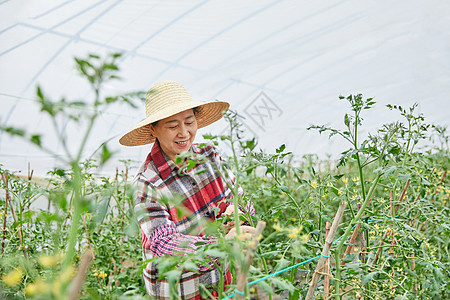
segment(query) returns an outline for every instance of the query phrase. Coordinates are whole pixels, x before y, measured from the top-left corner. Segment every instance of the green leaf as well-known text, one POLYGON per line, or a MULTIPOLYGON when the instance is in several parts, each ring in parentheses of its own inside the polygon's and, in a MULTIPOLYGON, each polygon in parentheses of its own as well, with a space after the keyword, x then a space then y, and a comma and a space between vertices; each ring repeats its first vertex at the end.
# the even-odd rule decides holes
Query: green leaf
POLYGON ((291 261, 287 260, 283 258, 278 259, 280 260, 275 260, 277 263, 275 269, 277 271, 281 270, 285 268, 290 265, 291 261))
POLYGON ((105 101, 107 104, 115 102, 118 100, 118 97, 107 97, 106 96, 105 101))
POLYGON ((369 282, 377 278, 378 276, 378 272, 372 272, 366 275, 362 276, 361 283, 363 285, 365 285, 369 282))
POLYGON ((198 272, 198 266, 192 262, 191 261, 187 261, 183 263, 183 269, 186 270, 193 272, 198 272))
POLYGON ((280 153, 284 151, 286 147, 285 144, 282 144, 277 150, 276 148, 276 153, 280 153))
POLYGON ((175 284, 179 279, 182 273, 182 270, 174 269, 165 273, 165 277, 166 277, 170 285, 175 284))
POLYGON ((346 254, 344 258, 343 259, 344 262, 348 263, 352 262, 355 258, 355 254, 346 254))
POLYGON ((210 256, 212 257, 216 257, 223 258, 227 255, 225 253, 220 251, 221 250, 215 249, 207 249, 205 252, 205 254, 210 256))
POLYGON ((187 168, 186 166, 187 170, 188 171, 189 171, 193 169, 197 165, 197 161, 193 160, 189 160, 188 163, 187 168))
POLYGON ((344 119, 344 123, 348 128, 350 125, 350 119, 348 114, 345 114, 344 119))
POLYGON ((295 288, 292 283, 291 283, 286 280, 281 279, 276 277, 272 277, 271 280, 271 282, 281 290, 287 290, 292 293, 293 291, 294 293, 295 288))
POLYGON ((36 135, 32 135, 30 139, 30 141, 40 147, 41 147, 41 135, 39 134, 34 134, 36 135))
POLYGON ((284 186, 278 186, 277 188, 282 191, 286 193, 289 193, 290 192, 288 187, 284 186))
POLYGON ((25 130, 17 128, 11 127, 1 128, 7 133, 14 136, 19 136, 24 137, 25 135, 25 130))
POLYGON ((100 159, 100 165, 101 165, 105 164, 112 156, 114 154, 110 151, 109 150, 106 144, 103 144, 102 149, 102 151, 100 159))
POLYGON ((37 86, 37 90, 36 93, 38 97, 40 100, 44 100, 44 96, 40 87, 41 86, 37 86))
POLYGON ((265 291, 269 294, 273 294, 274 292, 271 286, 272 285, 270 285, 265 281, 260 281, 259 283, 258 281, 258 286, 264 291, 265 291))
POLYGON ((396 168, 395 166, 392 166, 386 170, 385 173, 386 176, 393 174, 395 172, 396 168))
POLYGON ((411 175, 409 174, 399 174, 398 176, 398 180, 399 179, 402 181, 407 181, 410 177, 411 179, 411 175))

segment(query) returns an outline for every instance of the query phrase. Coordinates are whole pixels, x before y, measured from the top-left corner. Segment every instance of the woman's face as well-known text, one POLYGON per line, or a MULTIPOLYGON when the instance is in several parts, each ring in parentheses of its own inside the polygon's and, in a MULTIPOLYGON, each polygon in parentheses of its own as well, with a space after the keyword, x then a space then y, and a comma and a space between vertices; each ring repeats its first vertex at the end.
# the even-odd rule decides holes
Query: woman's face
POLYGON ((179 113, 159 121, 156 126, 152 126, 152 133, 158 140, 162 149, 167 156, 174 161, 177 154, 189 150, 193 142, 198 128, 196 119, 192 108, 187 110, 179 113))

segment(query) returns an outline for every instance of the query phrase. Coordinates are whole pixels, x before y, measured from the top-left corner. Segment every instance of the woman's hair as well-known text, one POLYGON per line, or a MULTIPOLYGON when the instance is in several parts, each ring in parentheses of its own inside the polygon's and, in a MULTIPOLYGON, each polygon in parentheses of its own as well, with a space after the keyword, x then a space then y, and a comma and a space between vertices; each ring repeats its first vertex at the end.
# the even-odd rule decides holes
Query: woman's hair
MULTIPOLYGON (((201 107, 194 107, 193 110, 194 116, 196 116, 196 118, 201 111, 201 107)), ((152 126, 156 126, 157 125, 159 121, 158 121, 151 123, 152 126)))

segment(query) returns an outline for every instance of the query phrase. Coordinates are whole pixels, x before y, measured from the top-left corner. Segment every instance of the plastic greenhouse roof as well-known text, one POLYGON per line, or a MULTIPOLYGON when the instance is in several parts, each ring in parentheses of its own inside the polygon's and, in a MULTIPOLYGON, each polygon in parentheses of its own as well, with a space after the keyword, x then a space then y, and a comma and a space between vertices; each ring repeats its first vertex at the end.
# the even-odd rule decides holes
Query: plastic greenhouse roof
MULTIPOLYGON (((245 137, 257 136, 259 147, 271 153, 284 142, 288 150, 299 156, 310 153, 335 157, 347 147, 344 141, 305 130, 311 124, 326 124, 341 128, 344 114, 350 110, 337 96, 362 93, 366 97, 374 97, 377 103, 374 109, 366 112, 363 127, 366 134, 386 123, 401 119, 398 113, 387 110, 384 106, 389 103, 408 107, 417 101, 419 113, 423 113, 428 122, 445 126, 449 125, 450 68, 450 1, 266 1, 170 1, 132 0, 24 1, 2 0, 0 6, 0 125, 24 128, 31 133, 44 133, 43 142, 60 156, 64 156, 63 148, 53 129, 51 120, 39 112, 36 93, 37 84, 53 100, 61 99, 93 101, 93 94, 89 86, 75 71, 73 57, 83 57, 90 53, 100 54, 124 52, 119 62, 121 80, 108 82, 104 92, 109 95, 148 89, 157 81, 170 79, 180 81, 196 100, 227 100, 239 114, 245 130, 245 137)), ((142 102, 137 110, 121 104, 114 105, 101 113, 84 154, 88 158, 105 140, 115 153, 115 158, 104 167, 103 172, 112 174, 121 159, 144 160, 150 146, 129 148, 118 145, 118 138, 145 116, 142 102)), ((29 161, 36 174, 42 174, 57 164, 55 157, 20 139, 0 133, 0 164, 11 170, 26 170, 29 161)), ((58 120, 63 126, 63 133, 67 135, 69 148, 75 150, 80 142, 83 125, 74 125, 64 120, 58 120)), ((198 131, 199 136, 209 132, 218 134, 226 132, 227 124, 222 121, 198 131)))

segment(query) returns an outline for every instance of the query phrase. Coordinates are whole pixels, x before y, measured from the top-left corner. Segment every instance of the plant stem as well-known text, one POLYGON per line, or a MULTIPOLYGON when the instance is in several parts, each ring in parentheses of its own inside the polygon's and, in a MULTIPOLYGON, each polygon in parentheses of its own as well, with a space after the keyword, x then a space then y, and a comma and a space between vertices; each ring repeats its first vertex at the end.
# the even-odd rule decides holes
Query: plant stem
MULTIPOLYGON (((340 261, 340 255, 344 244, 347 238, 353 227, 360 219, 366 208, 371 197, 370 196, 366 198, 357 214, 352 220, 348 226, 344 234, 341 239, 341 241, 335 251, 336 270, 335 281, 335 293, 337 294, 335 297, 336 300, 340 299, 339 291, 340 289, 341 270, 340 261)), ((378 182, 381 177, 380 173, 376 178, 371 187, 368 194, 370 195, 373 193, 376 186, 378 182)))
MULTIPOLYGON (((296 207, 297 211, 297 212, 301 218, 301 209, 294 198, 292 196, 290 193, 286 193, 296 207)), ((279 186, 281 186, 281 184, 279 180, 273 175, 273 172, 272 174, 271 172, 272 176, 279 186)))

